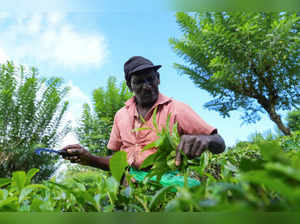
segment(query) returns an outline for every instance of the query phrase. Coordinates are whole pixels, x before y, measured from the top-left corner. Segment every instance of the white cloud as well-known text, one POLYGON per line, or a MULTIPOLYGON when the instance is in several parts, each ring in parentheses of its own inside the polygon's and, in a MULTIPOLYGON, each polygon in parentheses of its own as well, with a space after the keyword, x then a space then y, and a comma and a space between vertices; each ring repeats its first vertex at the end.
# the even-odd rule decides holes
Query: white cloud
POLYGON ((89 97, 77 86, 72 83, 72 81, 69 81, 67 84, 71 89, 66 98, 69 102, 69 107, 68 111, 66 115, 67 119, 72 121, 72 126, 75 127, 77 126, 82 113, 84 103, 89 103, 87 104, 92 105, 92 103, 89 97))
MULTIPOLYGON (((69 81, 66 85, 70 87, 71 89, 67 96, 65 100, 69 101, 69 106, 68 110, 65 115, 64 120, 67 121, 71 121, 71 124, 72 128, 76 128, 80 119, 83 110, 83 104, 87 102, 90 106, 92 104, 91 101, 87 95, 77 86, 72 83, 72 81, 69 81)), ((79 142, 77 138, 76 137, 75 133, 71 132, 66 136, 65 136, 61 143, 60 142, 59 147, 61 147, 65 146, 69 144, 79 144, 79 142)))
POLYGON ((38 64, 45 62, 58 63, 73 68, 84 65, 100 66, 104 61, 108 53, 105 38, 100 33, 84 33, 75 28, 66 18, 67 18, 63 13, 57 12, 44 14, 38 13, 30 15, 18 15, 18 17, 8 17, 13 21, 10 21, 9 25, 0 24, 1 34, 0 38, 1 46, 5 51, 10 53, 11 58, 22 63, 28 63, 32 61, 38 64))
POLYGON ((5 52, 1 47, 0 49, 0 63, 5 63, 8 59, 9 61, 9 58, 5 52))
POLYGON ((45 37, 45 43, 49 46, 53 47, 53 56, 58 60, 63 62, 68 65, 72 65, 74 63, 78 65, 91 64, 96 65, 100 62, 103 61, 106 54, 101 48, 103 42, 104 44, 104 39, 99 37, 86 35, 79 35, 75 32, 69 27, 65 26, 61 30, 59 34, 56 33, 57 36, 54 38, 48 39, 50 38, 45 37))

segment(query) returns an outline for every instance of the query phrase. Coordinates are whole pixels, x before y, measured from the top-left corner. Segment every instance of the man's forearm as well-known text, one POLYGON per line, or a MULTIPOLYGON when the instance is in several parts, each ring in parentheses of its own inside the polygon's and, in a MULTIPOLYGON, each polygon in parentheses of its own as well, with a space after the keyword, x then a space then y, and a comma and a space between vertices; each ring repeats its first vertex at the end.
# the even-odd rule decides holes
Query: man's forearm
POLYGON ((96 168, 100 168, 100 169, 108 171, 110 169, 109 166, 109 161, 111 157, 112 156, 104 157, 103 157, 92 155, 90 160, 90 164, 89 165, 96 168))
POLYGON ((209 135, 208 137, 209 139, 208 150, 214 154, 220 153, 224 152, 225 148, 225 143, 223 139, 220 135, 216 134, 212 134, 214 135, 209 135))

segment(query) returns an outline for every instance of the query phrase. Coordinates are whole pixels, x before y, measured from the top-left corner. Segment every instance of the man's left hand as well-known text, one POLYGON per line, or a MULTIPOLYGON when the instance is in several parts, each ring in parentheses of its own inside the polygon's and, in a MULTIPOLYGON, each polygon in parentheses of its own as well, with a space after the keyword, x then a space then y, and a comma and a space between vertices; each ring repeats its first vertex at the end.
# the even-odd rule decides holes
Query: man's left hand
POLYGON ((208 149, 209 141, 209 136, 203 135, 182 135, 181 138, 181 140, 178 146, 176 151, 176 155, 175 162, 176 166, 179 166, 181 163, 182 158, 181 160, 182 154, 181 156, 181 151, 190 159, 192 159, 198 157, 207 149, 208 149))

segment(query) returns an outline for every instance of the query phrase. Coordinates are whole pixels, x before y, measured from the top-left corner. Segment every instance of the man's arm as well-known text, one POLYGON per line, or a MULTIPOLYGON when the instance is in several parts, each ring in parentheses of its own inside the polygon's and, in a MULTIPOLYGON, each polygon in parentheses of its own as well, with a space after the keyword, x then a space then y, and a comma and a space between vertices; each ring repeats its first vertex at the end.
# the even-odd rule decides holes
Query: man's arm
POLYGON ((192 159, 201 156, 201 155, 205 150, 209 150, 211 152, 215 154, 224 152, 225 148, 225 143, 222 137, 216 133, 215 133, 211 135, 182 135, 181 138, 180 142, 177 149, 175 163, 178 167, 181 163, 181 151, 185 153, 189 159, 192 159))
POLYGON ((69 145, 63 148, 62 150, 66 150, 67 152, 67 156, 63 156, 63 158, 69 160, 73 163, 78 163, 78 164, 90 166, 102 169, 108 171, 109 169, 109 161, 111 157, 111 156, 106 157, 102 157, 93 155, 88 151, 78 144, 74 144, 76 145, 69 145))

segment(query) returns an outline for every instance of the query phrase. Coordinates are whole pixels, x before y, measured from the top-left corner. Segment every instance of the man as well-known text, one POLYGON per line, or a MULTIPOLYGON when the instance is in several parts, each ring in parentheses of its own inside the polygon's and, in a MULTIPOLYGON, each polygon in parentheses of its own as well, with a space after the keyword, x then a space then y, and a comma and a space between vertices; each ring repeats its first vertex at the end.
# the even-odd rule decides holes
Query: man
MULTIPOLYGON (((127 156, 128 164, 135 168, 139 168, 143 161, 150 155, 156 152, 155 148, 148 150, 142 151, 143 147, 158 138, 153 128, 152 119, 154 109, 157 108, 157 119, 159 130, 166 124, 168 114, 171 113, 170 126, 172 127, 177 121, 178 125, 178 131, 181 136, 181 140, 176 152, 176 158, 175 163, 178 167, 181 162, 181 151, 185 153, 189 159, 201 156, 204 151, 208 150, 213 153, 219 153, 223 152, 225 148, 225 144, 221 136, 217 134, 217 129, 211 126, 204 121, 187 105, 165 96, 159 92, 160 76, 158 70, 162 65, 155 65, 149 60, 140 56, 133 56, 124 65, 125 78, 128 87, 135 95, 125 103, 125 106, 118 111, 115 116, 109 142, 107 147, 113 151, 122 150, 127 152, 127 156), (146 128, 137 132, 131 131, 136 128, 142 128, 146 128), (152 127, 152 129, 147 129, 147 127, 152 127)), ((109 170, 109 161, 110 157, 101 157, 93 155, 79 145, 68 145, 62 149, 67 151, 69 155, 65 158, 72 162, 95 167, 105 170, 109 170)))

